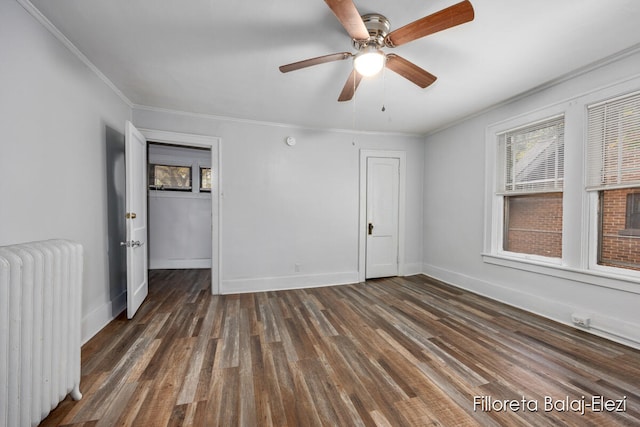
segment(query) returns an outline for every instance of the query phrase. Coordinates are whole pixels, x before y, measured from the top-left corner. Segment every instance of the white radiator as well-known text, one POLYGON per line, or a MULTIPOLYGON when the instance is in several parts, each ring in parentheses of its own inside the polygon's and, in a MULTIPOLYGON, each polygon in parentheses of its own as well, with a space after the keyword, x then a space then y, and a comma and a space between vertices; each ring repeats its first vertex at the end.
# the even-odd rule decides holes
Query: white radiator
POLYGON ((80 244, 64 240, 50 240, 39 242, 0 247, 0 426, 35 426, 70 393, 76 401, 82 397, 79 389, 80 375, 81 325, 81 301, 83 250, 80 244))

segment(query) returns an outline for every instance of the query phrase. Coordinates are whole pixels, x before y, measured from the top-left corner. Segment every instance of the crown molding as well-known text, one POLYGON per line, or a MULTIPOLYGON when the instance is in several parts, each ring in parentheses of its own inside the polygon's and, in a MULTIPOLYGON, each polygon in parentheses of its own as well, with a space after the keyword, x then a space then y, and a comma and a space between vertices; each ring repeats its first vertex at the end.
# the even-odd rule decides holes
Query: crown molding
POLYGON ((449 123, 429 131, 421 136, 426 138, 486 113, 500 108, 561 84, 572 79, 596 70, 617 61, 640 52, 640 43, 631 46, 623 50, 593 62, 587 65, 571 71, 540 85, 499 102, 483 109, 475 112, 449 123))
POLYGON ((118 96, 129 108, 134 109, 210 119, 231 122, 261 126, 266 126, 317 131, 324 131, 355 135, 390 136, 416 137, 421 138, 425 136, 421 133, 399 132, 370 131, 354 129, 332 128, 322 128, 299 125, 226 116, 204 113, 200 113, 143 105, 135 104, 108 78, 44 15, 32 4, 30 0, 15 0, 20 5, 84 64, 118 96))
POLYGON ((157 107, 135 104, 131 107, 135 110, 139 110, 178 115, 208 119, 260 126, 279 127, 289 129, 294 129, 314 131, 322 131, 356 135, 389 136, 417 137, 421 139, 424 135, 420 133, 387 132, 379 131, 369 131, 353 129, 331 128, 322 128, 276 122, 262 121, 258 120, 217 115, 205 113, 201 113, 157 107))
POLYGON ((28 0, 16 0, 18 4, 19 4, 60 42, 85 65, 101 80, 130 108, 133 108, 133 102, 126 97, 122 91, 97 68, 71 41, 46 17, 28 0))

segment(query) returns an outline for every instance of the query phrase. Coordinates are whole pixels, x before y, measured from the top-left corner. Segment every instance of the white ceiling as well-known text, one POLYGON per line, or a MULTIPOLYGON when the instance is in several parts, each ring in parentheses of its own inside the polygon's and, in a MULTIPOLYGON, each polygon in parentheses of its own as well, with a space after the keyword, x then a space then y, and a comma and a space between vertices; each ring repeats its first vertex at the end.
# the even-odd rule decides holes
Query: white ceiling
MULTIPOLYGON (((352 60, 339 61, 282 74, 277 66, 308 58, 344 51, 353 51, 349 37, 322 0, 107 0, 30 0, 84 55, 136 105, 309 127, 424 134, 640 43, 640 0, 472 0, 476 20, 392 49, 397 53, 439 77, 435 84, 423 90, 392 72, 362 82, 353 101, 339 104, 337 98, 351 69, 352 60)), ((451 5, 458 0, 405 0, 393 2, 378 0, 354 0, 360 14, 378 12, 389 18, 392 30, 451 5)))

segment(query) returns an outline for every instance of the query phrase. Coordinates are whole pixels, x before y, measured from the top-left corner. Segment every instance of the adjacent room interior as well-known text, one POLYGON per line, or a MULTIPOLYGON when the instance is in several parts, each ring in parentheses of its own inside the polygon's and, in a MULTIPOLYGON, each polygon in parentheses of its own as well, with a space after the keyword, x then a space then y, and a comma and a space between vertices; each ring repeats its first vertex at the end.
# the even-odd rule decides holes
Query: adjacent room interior
MULTIPOLYGON (((3 362, 0 426, 48 415, 41 425, 576 425, 631 425, 640 423, 640 123, 640 6, 636 0, 586 1, 411 1, 395 4, 380 0, 223 2, 216 0, 159 4, 153 1, 7 0, 0 3, 0 247, 63 238, 83 246, 78 339, 82 345, 80 392, 14 412, 22 397, 9 401, 15 377, 3 362), (368 52, 379 56, 382 69, 370 77, 353 67, 368 52), (129 209, 127 192, 134 179, 145 211, 129 209), (139 287, 131 291, 131 252, 139 253, 139 287), (136 134, 141 148, 135 156, 128 152, 129 134, 136 134), (143 223, 139 237, 129 232, 135 219, 143 223), (134 174, 127 162, 138 159, 134 174)), ((0 344, 20 343, 6 325, 14 324, 9 290, 3 295, 0 344)))

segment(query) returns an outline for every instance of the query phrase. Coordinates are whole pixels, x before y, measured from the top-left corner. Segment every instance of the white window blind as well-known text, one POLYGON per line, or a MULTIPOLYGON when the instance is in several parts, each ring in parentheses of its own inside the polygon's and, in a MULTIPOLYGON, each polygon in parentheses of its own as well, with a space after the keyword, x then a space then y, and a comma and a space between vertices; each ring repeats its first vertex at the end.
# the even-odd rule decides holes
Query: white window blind
POLYGON ((587 150, 587 189, 592 190, 635 187, 640 185, 640 92, 639 92, 588 107, 587 150))
POLYGON ((498 174, 497 193, 502 194, 519 194, 562 191, 564 178, 564 116, 559 116, 502 133, 498 135, 498 174))

